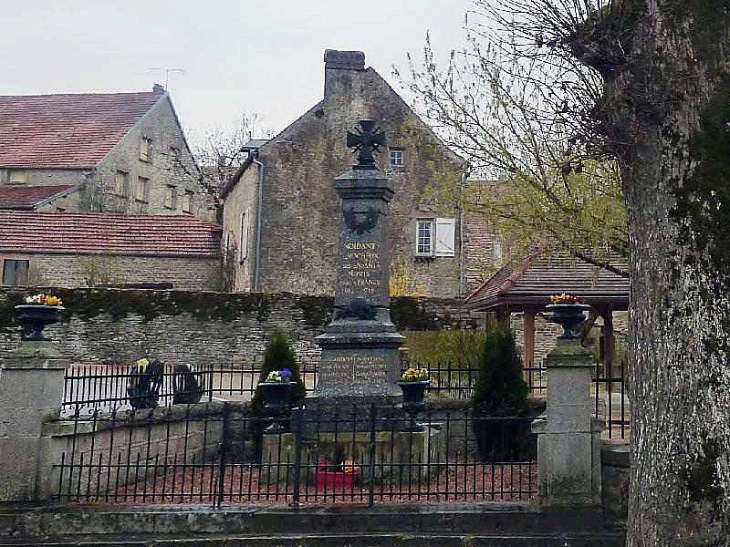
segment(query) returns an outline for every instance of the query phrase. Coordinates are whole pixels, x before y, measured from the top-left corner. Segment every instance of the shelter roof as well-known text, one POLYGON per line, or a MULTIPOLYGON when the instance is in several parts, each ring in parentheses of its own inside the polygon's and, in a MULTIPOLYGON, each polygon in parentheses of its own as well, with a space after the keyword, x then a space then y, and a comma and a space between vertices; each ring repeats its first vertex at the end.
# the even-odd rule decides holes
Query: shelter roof
MULTIPOLYGON (((619 309, 628 307, 629 283, 628 278, 575 257, 557 254, 544 254, 536 253, 521 262, 513 262, 505 266, 483 283, 465 300, 469 308, 479 310, 488 310, 508 306, 514 309, 548 304, 550 295, 565 293, 577 295, 589 304, 609 304, 619 309)), ((610 263, 618 269, 626 271, 626 260, 613 256, 610 263)))
POLYGON ((191 257, 214 258, 219 257, 221 227, 198 218, 185 215, 130 215, 106 213, 90 213, 18 211, 0 211, 0 252, 59 254, 98 254, 165 257, 191 257))

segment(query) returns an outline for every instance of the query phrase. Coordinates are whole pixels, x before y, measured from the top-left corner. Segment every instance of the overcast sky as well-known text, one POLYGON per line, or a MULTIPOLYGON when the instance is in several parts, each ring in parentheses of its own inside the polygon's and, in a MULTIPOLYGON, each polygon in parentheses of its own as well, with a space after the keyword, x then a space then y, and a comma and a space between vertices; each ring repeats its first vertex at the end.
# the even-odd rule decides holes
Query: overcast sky
POLYGON ((463 18, 471 0, 194 0, 123 0, 0 0, 3 28, 0 37, 0 94, 37 94, 67 92, 105 92, 150 90, 154 82, 164 83, 164 68, 185 70, 170 73, 168 86, 182 122, 194 142, 199 142, 208 132, 217 128, 228 130, 244 112, 257 112, 261 118, 261 126, 278 132, 323 97, 323 53, 326 48, 363 50, 367 63, 398 88, 391 73, 393 64, 407 72, 406 52, 410 52, 420 60, 427 30, 442 60, 450 49, 463 43, 463 18))

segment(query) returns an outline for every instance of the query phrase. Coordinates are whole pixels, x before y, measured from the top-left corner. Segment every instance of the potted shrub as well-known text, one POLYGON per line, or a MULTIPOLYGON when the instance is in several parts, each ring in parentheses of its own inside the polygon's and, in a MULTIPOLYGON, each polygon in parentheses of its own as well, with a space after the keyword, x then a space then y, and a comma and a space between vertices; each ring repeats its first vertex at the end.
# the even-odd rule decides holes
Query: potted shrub
POLYGON ((355 465, 353 461, 345 458, 344 448, 338 445, 335 449, 332 461, 326 460, 319 464, 315 472, 315 479, 317 490, 327 490, 352 488, 354 486, 360 471, 360 467, 355 465))
POLYGON ((527 386, 522 375, 522 360, 515 343, 514 337, 508 326, 500 326, 488 332, 483 345, 479 374, 474 389, 472 400, 473 426, 479 454, 483 459, 494 460, 510 460, 523 459, 531 456, 529 409, 527 397, 527 386))
MULTIPOLYGON (((270 414, 266 407, 267 398, 265 392, 276 398, 278 396, 272 392, 279 390, 287 391, 289 398, 285 409, 287 416, 292 405, 296 405, 303 400, 306 393, 299 371, 299 366, 288 339, 282 331, 276 330, 272 335, 265 352, 258 384, 251 403, 252 412, 255 419, 252 425, 252 431, 256 452, 259 452, 261 439, 266 421, 270 421, 270 414), (288 382, 296 384, 287 388, 266 386, 267 380, 272 372, 279 372, 285 369, 291 372, 288 382)), ((279 421, 284 430, 288 429, 288 420, 286 416, 279 421)))
POLYGON ((410 431, 419 432, 424 430, 424 426, 416 422, 416 418, 417 414, 425 410, 425 391, 430 383, 428 370, 424 368, 416 368, 410 367, 401 375, 400 379, 397 383, 401 388, 403 395, 403 407, 410 417, 410 431))
POLYGON ((286 432, 287 428, 282 421, 288 416, 290 408, 290 394, 292 387, 297 384, 291 381, 292 375, 291 369, 286 368, 279 370, 271 371, 263 382, 258 385, 262 390, 265 403, 264 407, 268 416, 272 423, 264 430, 264 434, 277 434, 286 432))
POLYGON ((60 298, 42 293, 32 296, 26 297, 24 304, 15 306, 16 318, 22 328, 21 338, 24 340, 35 341, 49 341, 50 339, 44 336, 43 331, 46 326, 58 322, 60 317, 60 313, 66 309, 63 306, 60 298))

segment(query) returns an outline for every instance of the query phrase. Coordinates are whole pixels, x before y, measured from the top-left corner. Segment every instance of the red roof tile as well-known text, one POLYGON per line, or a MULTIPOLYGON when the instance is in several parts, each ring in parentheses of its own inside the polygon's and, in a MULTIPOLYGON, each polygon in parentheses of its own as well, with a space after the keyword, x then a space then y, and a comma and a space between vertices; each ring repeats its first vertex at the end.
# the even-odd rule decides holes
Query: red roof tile
POLYGON ((61 254, 106 254, 146 256, 195 257, 215 258, 219 255, 221 227, 198 218, 188 216, 140 215, 131 215, 104 213, 61 213, 26 211, 0 211, 0 252, 54 253, 61 254))
POLYGON ((0 186, 0 209, 31 209, 59 194, 74 188, 74 185, 32 186, 9 186, 0 186))
MULTIPOLYGON (((612 302, 623 306, 627 305, 629 292, 629 279, 577 258, 560 255, 546 255, 534 254, 522 263, 511 264, 502 268, 475 290, 467 299, 467 305, 472 308, 489 309, 503 304, 548 303, 550 295, 565 293, 577 295, 588 303, 607 303, 612 302)), ((611 264, 621 270, 626 270, 626 259, 612 258, 611 264)))
POLYGON ((0 96, 0 166, 38 168, 93 168, 138 120, 163 96, 165 92, 141 92, 137 93, 92 94, 69 94, 30 96, 0 96))

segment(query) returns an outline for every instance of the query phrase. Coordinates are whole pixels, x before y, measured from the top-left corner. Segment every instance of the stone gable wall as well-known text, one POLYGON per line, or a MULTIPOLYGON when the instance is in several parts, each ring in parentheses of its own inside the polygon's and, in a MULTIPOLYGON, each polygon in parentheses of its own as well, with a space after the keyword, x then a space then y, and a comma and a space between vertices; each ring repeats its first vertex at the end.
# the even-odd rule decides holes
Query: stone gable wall
POLYGON ((192 157, 185 144, 182 131, 175 117, 170 100, 166 98, 157 104, 119 143, 98 166, 92 183, 86 192, 102 192, 102 202, 90 204, 91 208, 101 206, 103 210, 137 214, 182 214, 182 201, 185 190, 194 191, 192 215, 215 221, 215 212, 208 208, 207 199, 197 180, 197 171, 192 157), (128 173, 126 198, 115 196, 112 192, 115 174, 119 170, 128 173), (147 198, 141 202, 135 198, 135 190, 138 176, 149 178, 149 192, 147 198), (151 139, 148 162, 140 160, 140 143, 143 136, 151 139), (164 204, 168 185, 175 185, 175 207, 169 208, 164 204), (173 149, 179 151, 178 157, 173 149))
MULTIPOLYGON (((340 201, 333 187, 333 179, 345 172, 353 162, 353 156, 345 145, 345 135, 360 119, 374 119, 386 133, 389 145, 403 149, 404 163, 402 167, 390 168, 388 148, 379 157, 380 164, 394 183, 396 195, 390 205, 388 220, 389 247, 392 260, 405 263, 413 294, 450 298, 463 295, 465 290, 463 245, 461 239, 465 229, 459 203, 461 173, 457 158, 441 145, 401 98, 374 70, 349 70, 326 68, 325 73, 325 98, 258 151, 265 168, 262 188, 261 287, 251 287, 249 270, 238 276, 237 290, 259 290, 269 293, 291 291, 303 294, 334 294, 336 253, 341 216, 340 201), (416 219, 437 217, 457 219, 455 257, 415 258, 416 219), (431 191, 448 187, 448 199, 433 200, 431 191)), ((245 190, 238 193, 234 190, 226 199, 225 209, 234 209, 239 214, 225 213, 224 229, 239 238, 238 218, 242 209, 257 210, 256 191, 245 190)), ((241 179, 239 186, 257 183, 241 179)), ((474 252, 489 252, 475 247, 474 252)), ((257 172, 252 165, 247 172, 257 172)))

